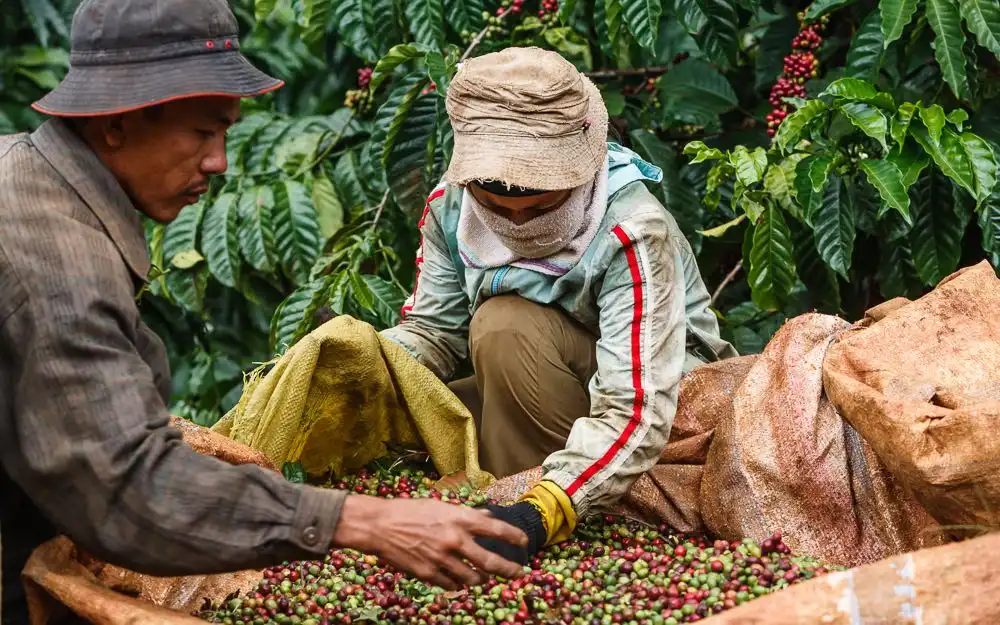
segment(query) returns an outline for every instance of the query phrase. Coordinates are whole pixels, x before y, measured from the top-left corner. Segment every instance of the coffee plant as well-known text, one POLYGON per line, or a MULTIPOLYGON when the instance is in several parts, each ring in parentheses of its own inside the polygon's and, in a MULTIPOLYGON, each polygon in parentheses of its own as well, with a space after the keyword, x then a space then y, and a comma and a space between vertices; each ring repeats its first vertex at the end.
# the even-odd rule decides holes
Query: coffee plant
MULTIPOLYGON (((993 0, 351 0, 232 0, 242 31, 242 49, 259 67, 286 80, 286 88, 244 104, 244 119, 229 131, 229 172, 214 182, 211 193, 171 225, 146 224, 154 272, 140 303, 145 317, 166 341, 175 373, 174 410, 208 425, 235 402, 242 387, 242 372, 282 352, 331 315, 349 314, 383 328, 398 321, 398 309, 412 284, 420 218, 428 192, 437 184, 450 158, 453 140, 443 102, 451 79, 463 59, 512 46, 537 46, 558 51, 599 85, 612 119, 612 136, 664 170, 663 181, 652 188, 692 243, 725 334, 743 354, 759 351, 786 318, 814 309, 852 319, 889 296, 919 296, 956 268, 987 258, 1000 267, 1000 195, 996 183, 1000 128, 1000 7, 993 0)), ((70 0, 3 0, 0 123, 6 130, 29 130, 42 121, 26 107, 65 72, 70 0)))
POLYGON ((840 78, 781 121, 771 149, 741 147, 725 152, 699 141, 688 144, 684 153, 693 155, 693 162, 713 162, 703 202, 712 210, 720 200, 717 187, 725 182, 733 183, 733 202, 741 213, 731 224, 748 221, 743 251, 754 303, 764 309, 780 309, 787 301, 798 275, 833 308, 839 308, 840 278, 849 281, 857 239, 865 239, 865 247, 878 246, 880 266, 875 278, 884 297, 917 297, 924 287, 932 286, 958 268, 964 229, 977 210, 983 233, 983 249, 995 255, 995 228, 997 159, 988 141, 964 128, 968 115, 962 108, 947 112, 939 105, 904 102, 897 106, 891 95, 858 78, 840 78))
POLYGON ((36 126, 43 120, 42 116, 29 108, 30 104, 56 86, 69 67, 68 42, 70 18, 78 0, 0 0, 0 88, 0 133, 7 134, 36 126))

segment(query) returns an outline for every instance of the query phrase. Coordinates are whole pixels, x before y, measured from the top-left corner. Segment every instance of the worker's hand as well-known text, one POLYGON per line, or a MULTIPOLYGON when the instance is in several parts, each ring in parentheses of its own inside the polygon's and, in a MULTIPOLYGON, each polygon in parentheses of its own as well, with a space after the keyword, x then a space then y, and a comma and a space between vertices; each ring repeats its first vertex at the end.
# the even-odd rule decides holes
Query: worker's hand
POLYGON ((486 574, 494 574, 509 579, 520 577, 523 573, 522 567, 477 544, 477 539, 481 537, 499 544, 515 545, 523 549, 528 543, 528 537, 514 526, 492 517, 487 511, 430 500, 399 499, 387 500, 359 495, 351 495, 346 498, 334 535, 334 546, 350 548, 379 557, 395 568, 412 574, 424 581, 451 590, 484 583, 486 574), (464 557, 475 569, 462 561, 464 557))
POLYGON ((532 504, 525 502, 520 502, 510 506, 489 505, 485 507, 491 514, 525 533, 529 539, 526 545, 522 546, 511 545, 488 537, 475 539, 478 544, 492 552, 508 560, 512 560, 524 566, 546 543, 547 533, 541 513, 532 504))

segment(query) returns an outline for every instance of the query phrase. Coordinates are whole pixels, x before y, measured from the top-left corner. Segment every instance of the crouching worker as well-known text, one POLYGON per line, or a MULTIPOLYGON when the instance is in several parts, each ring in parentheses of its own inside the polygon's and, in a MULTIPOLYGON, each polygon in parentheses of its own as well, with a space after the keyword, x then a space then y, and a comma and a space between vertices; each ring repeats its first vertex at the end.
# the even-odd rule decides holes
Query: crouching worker
POLYGON ((558 54, 530 48, 513 48, 467 61, 452 82, 446 101, 455 136, 454 153, 443 184, 430 195, 421 223, 422 240, 415 291, 405 305, 401 324, 384 332, 445 380, 452 380, 459 364, 470 356, 475 378, 453 381, 452 387, 478 419, 482 467, 500 478, 542 464, 544 478, 514 507, 492 507, 493 514, 521 528, 531 538, 527 551, 490 541, 481 542, 521 563, 543 546, 566 539, 580 516, 620 499, 638 476, 655 465, 670 434, 681 375, 700 363, 737 355, 722 338, 692 252, 672 217, 647 189, 643 181, 659 181, 662 171, 607 139, 608 116, 600 94, 593 84, 558 54))

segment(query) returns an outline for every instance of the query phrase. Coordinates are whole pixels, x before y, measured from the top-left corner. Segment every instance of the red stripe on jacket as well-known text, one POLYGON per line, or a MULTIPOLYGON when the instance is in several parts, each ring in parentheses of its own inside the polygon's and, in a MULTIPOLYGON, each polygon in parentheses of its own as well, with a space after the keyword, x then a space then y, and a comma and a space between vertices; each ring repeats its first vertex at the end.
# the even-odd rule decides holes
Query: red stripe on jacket
POLYGON ((441 188, 436 190, 428 197, 420 220, 417 225, 420 230, 420 253, 415 260, 416 268, 415 279, 412 300, 409 304, 404 306, 401 310, 401 318, 405 319, 407 315, 412 309, 415 303, 420 274, 421 266, 423 262, 423 249, 424 241, 423 228, 430 211, 430 207, 431 203, 445 194, 445 189, 441 188))
POLYGON ((579 488, 610 463, 625 446, 641 422, 644 399, 644 391, 642 379, 641 344, 641 332, 643 304, 643 291, 642 276, 635 248, 631 239, 619 225, 612 230, 623 246, 628 263, 633 283, 633 313, 631 325, 631 348, 632 378, 634 397, 631 417, 626 427, 606 452, 580 475, 573 482, 566 490, 567 495, 572 496, 579 488))

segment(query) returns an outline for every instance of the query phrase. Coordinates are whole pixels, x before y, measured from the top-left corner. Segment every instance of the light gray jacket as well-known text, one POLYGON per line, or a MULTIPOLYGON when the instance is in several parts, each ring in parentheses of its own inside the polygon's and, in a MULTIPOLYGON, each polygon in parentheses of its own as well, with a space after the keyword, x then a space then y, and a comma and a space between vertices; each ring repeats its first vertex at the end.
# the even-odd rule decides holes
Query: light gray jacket
POLYGON ((551 454, 544 463, 545 478, 558 484, 569 495, 579 516, 612 504, 623 495, 638 476, 655 465, 670 435, 681 374, 702 363, 738 355, 731 345, 720 338, 717 319, 709 307, 710 299, 689 244, 671 216, 643 184, 643 180, 659 182, 662 172, 627 149, 612 143, 609 148, 608 208, 599 231, 579 262, 565 274, 558 277, 512 266, 484 270, 467 268, 460 258, 456 234, 462 199, 461 188, 443 184, 430 196, 420 224, 422 238, 415 291, 403 308, 403 321, 383 334, 397 342, 445 381, 452 379, 458 363, 467 358, 469 324, 478 307, 490 297, 511 292, 538 303, 558 306, 597 335, 597 371, 590 382, 591 414, 574 422, 566 447, 551 454))

